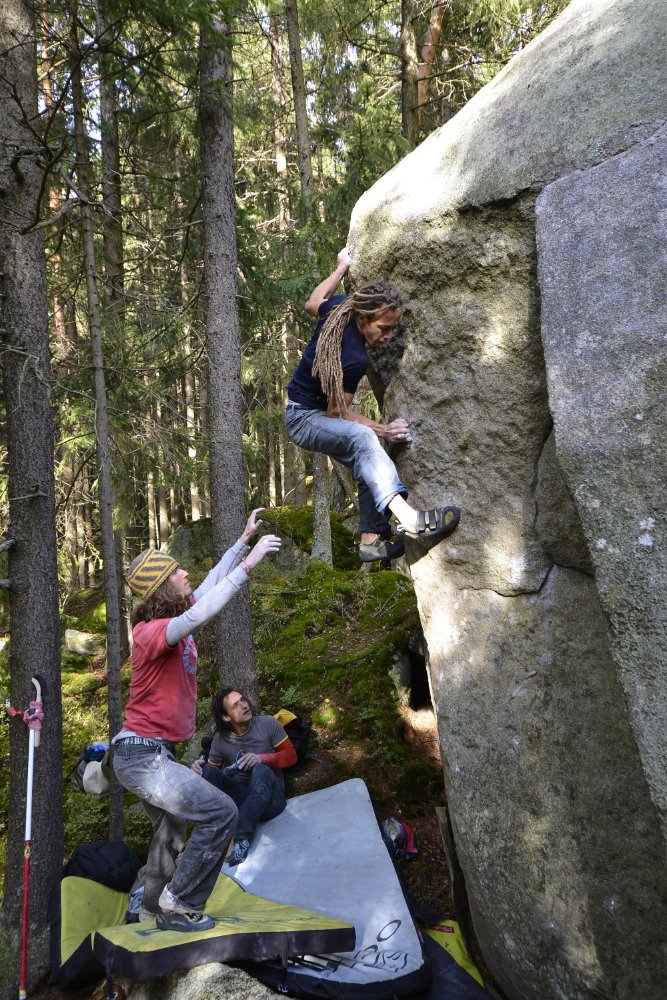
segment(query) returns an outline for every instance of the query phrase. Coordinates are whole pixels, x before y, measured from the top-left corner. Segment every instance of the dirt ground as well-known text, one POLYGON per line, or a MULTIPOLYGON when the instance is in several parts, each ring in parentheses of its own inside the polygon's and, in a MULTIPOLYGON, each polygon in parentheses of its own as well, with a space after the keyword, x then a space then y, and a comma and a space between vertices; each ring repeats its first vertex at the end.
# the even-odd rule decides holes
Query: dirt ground
MULTIPOLYGON (((440 916, 454 916, 450 879, 439 823, 434 808, 426 808, 424 816, 400 816, 414 828, 419 857, 416 861, 402 864, 400 870, 410 894, 415 901, 435 911, 440 916)), ((404 723, 402 737, 416 748, 423 759, 429 760, 441 769, 441 759, 435 715, 431 707, 414 710, 404 706, 401 710, 404 723)))

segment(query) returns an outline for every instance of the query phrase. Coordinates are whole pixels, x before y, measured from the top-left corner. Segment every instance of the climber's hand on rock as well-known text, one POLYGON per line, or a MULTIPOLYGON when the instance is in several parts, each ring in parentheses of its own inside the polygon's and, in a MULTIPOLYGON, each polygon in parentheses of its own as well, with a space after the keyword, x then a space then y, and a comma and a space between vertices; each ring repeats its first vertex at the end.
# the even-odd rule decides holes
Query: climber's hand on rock
POLYGON ((351 255, 348 247, 346 245, 339 253, 337 257, 337 261, 338 267, 342 269, 344 268, 346 273, 349 268, 351 263, 351 255))
POLYGON ((384 425, 384 438, 389 441, 395 443, 409 443, 412 439, 407 422, 402 418, 398 418, 388 424, 384 425))

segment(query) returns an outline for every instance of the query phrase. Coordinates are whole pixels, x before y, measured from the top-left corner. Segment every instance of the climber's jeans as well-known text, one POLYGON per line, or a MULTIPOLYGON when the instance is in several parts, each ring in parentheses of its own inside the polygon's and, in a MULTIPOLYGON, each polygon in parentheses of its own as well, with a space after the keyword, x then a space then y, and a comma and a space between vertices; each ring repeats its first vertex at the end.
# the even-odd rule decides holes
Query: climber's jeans
POLYGON ((190 769, 178 763, 166 747, 134 745, 120 741, 114 748, 113 765, 116 776, 125 789, 138 795, 153 824, 154 834, 149 850, 144 876, 144 908, 157 913, 159 895, 168 882, 172 893, 194 910, 202 910, 215 884, 237 821, 237 808, 231 798, 190 769), (188 820, 196 824, 186 844, 185 835, 188 820))
POLYGON ((407 490, 400 480, 395 465, 371 428, 354 421, 328 416, 325 411, 307 408, 289 402, 285 412, 285 425, 289 439, 298 446, 307 450, 324 453, 350 469, 358 485, 359 501, 359 531, 387 535, 391 532, 387 505, 397 494, 407 498, 407 490))

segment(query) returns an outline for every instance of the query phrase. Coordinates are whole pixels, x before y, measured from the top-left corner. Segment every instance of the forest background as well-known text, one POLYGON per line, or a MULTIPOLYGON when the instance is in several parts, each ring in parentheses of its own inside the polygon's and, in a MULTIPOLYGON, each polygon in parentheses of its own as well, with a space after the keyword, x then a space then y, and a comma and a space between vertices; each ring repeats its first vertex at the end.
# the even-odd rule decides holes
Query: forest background
MULTIPOLYGON (((25 703, 37 660, 58 686, 59 622, 73 594, 101 583, 116 596, 107 605, 110 727, 121 717, 120 664, 128 652, 127 600, 121 570, 145 546, 162 546, 179 525, 213 514, 214 555, 236 538, 244 508, 318 503, 343 509, 352 499, 350 480, 305 457, 286 442, 282 421, 287 382, 312 328, 302 304, 316 283, 333 269, 355 202, 381 175, 458 110, 567 5, 566 1, 488 0, 307 0, 261 3, 232 0, 4 0, 0 20, 0 147, 2 394, 0 513, 8 542, 0 611, 11 634, 11 701, 25 703), (53 586, 32 586, 53 576, 53 586)), ((22 833, 18 819, 7 854, 3 925, 16 926, 22 833)), ((9 829, 23 813, 26 734, 13 737, 9 829)), ((244 664, 253 661, 249 613, 243 629, 221 624, 220 643, 244 664)), ((54 836, 49 857, 37 858, 46 891, 62 860, 62 840, 54 836)), ((111 832, 122 827, 122 800, 117 789, 111 832)), ((61 805, 49 802, 50 823, 61 826, 61 805)), ((330 543, 316 535, 314 546, 327 562, 330 543)), ((377 406, 367 386, 359 403, 370 412, 377 406)), ((61 735, 57 726, 47 739, 57 758, 61 735)), ((248 685, 248 674, 229 680, 248 685)))

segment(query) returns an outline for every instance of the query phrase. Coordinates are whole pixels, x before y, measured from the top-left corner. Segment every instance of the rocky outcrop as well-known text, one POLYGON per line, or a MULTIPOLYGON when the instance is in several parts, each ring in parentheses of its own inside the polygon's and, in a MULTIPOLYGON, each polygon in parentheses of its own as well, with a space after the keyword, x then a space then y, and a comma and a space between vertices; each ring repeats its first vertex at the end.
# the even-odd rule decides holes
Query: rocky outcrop
POLYGON ((167 997, 171 1000, 218 1000, 223 997, 227 1000, 274 1000, 276 993, 268 987, 264 986, 240 969, 230 967, 220 963, 210 963, 206 965, 141 982, 123 982, 127 1000, 162 1000, 167 997))
POLYGON ((106 642, 105 637, 91 633, 84 632, 74 629, 65 629, 64 643, 66 650, 76 654, 94 656, 104 652, 106 648, 106 642))
POLYGON ((611 997, 626 1000, 662 995, 667 971, 667 688, 664 672, 664 475, 665 197, 667 78, 662 64, 667 38, 667 6, 657 0, 574 0, 561 16, 458 114, 369 190, 355 207, 350 234, 355 285, 381 274, 399 283, 408 300, 401 339, 377 364, 372 378, 389 417, 403 414, 410 422, 414 442, 396 456, 402 478, 420 506, 453 500, 465 511, 457 533, 436 547, 411 542, 407 554, 425 634, 454 834, 483 955, 507 997, 537 1000, 611 997))

